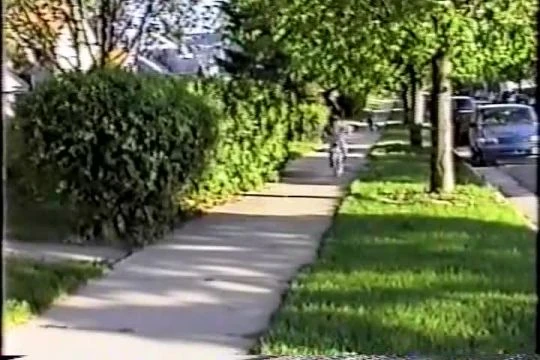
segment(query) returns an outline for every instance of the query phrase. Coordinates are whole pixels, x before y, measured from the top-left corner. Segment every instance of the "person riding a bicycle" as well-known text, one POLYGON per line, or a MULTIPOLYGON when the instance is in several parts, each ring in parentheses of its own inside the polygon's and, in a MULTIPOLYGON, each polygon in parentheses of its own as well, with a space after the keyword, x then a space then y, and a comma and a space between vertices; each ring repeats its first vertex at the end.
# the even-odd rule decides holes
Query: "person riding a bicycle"
POLYGON ((323 139, 329 144, 329 149, 328 153, 329 157, 329 164, 331 168, 334 168, 334 157, 336 156, 340 159, 341 166, 347 157, 346 129, 340 125, 340 121, 344 118, 344 110, 340 103, 340 94, 337 88, 333 88, 324 94, 324 98, 329 109, 329 116, 328 121, 325 127, 323 139))
POLYGON ((348 152, 346 138, 346 129, 340 125, 336 122, 331 130, 333 130, 329 137, 328 141, 329 145, 329 159, 330 167, 334 167, 333 160, 333 155, 336 150, 340 153, 343 158, 344 162, 347 158, 348 152))

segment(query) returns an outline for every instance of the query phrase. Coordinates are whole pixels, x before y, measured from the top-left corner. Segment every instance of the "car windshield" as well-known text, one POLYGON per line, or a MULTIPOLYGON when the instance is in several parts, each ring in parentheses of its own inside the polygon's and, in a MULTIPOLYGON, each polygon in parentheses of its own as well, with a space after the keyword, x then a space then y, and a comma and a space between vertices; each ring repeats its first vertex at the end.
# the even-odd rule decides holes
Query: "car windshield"
POLYGON ((527 108, 498 108, 494 109, 486 109, 482 110, 481 114, 482 118, 482 123, 486 125, 505 125, 527 123, 531 123, 536 122, 536 118, 532 112, 527 108))

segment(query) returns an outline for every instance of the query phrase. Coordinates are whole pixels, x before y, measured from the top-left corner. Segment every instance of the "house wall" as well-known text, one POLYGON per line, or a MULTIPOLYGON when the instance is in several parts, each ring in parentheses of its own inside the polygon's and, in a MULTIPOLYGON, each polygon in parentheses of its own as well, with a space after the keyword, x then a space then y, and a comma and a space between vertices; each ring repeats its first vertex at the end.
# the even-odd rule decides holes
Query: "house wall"
POLYGON ((14 116, 14 106, 17 99, 17 95, 25 92, 29 90, 28 84, 17 76, 7 68, 7 64, 3 64, 2 99, 2 107, 3 119, 7 121, 14 116))
POLYGON ((2 93, 2 109, 3 117, 4 121, 7 121, 14 116, 14 111, 15 95, 11 94, 2 93))
MULTIPOLYGON (((88 38, 88 42, 93 45, 89 46, 83 43, 78 45, 80 55, 77 54, 77 46, 69 28, 67 25, 62 28, 57 41, 56 52, 58 55, 58 65, 64 70, 72 70, 78 67, 78 62, 77 57, 79 56, 80 60, 80 70, 85 71, 89 70, 93 64, 92 52, 97 55, 99 50, 96 44, 97 42, 95 34, 86 21, 83 21, 83 28, 88 38)), ((79 37, 81 42, 84 38, 82 33, 79 37)))

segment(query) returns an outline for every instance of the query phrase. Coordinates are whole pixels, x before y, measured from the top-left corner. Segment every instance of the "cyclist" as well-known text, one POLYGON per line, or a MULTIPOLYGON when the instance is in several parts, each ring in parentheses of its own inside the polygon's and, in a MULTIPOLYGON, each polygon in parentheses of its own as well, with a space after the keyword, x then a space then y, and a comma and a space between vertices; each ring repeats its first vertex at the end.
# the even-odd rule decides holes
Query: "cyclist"
POLYGON ((332 156, 333 150, 336 146, 341 153, 343 157, 343 161, 347 160, 348 151, 346 139, 346 132, 345 128, 339 125, 336 121, 333 125, 332 132, 329 137, 329 163, 330 167, 334 167, 332 156))

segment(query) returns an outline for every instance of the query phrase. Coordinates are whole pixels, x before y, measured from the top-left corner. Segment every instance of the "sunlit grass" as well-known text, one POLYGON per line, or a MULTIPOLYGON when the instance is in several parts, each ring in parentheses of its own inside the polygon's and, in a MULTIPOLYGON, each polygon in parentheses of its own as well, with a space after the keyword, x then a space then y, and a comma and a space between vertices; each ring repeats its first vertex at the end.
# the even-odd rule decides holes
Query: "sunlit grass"
POLYGON ((335 354, 347 352, 366 354, 405 354, 412 353, 435 354, 483 354, 532 352, 534 343, 534 234, 527 228, 523 219, 511 206, 497 197, 492 190, 472 184, 460 184, 454 194, 444 196, 427 194, 428 151, 415 152, 398 141, 404 139, 402 130, 390 130, 383 140, 391 141, 375 152, 369 169, 353 185, 340 210, 318 261, 295 280, 285 302, 269 331, 261 340, 260 352, 264 354, 335 354))
POLYGON ((31 318, 47 309, 56 299, 75 290, 90 279, 99 277, 103 274, 104 268, 98 265, 86 262, 67 262, 47 264, 32 260, 11 258, 6 260, 5 264, 6 276, 5 281, 7 294, 5 298, 3 323, 7 328, 27 322, 31 318))

